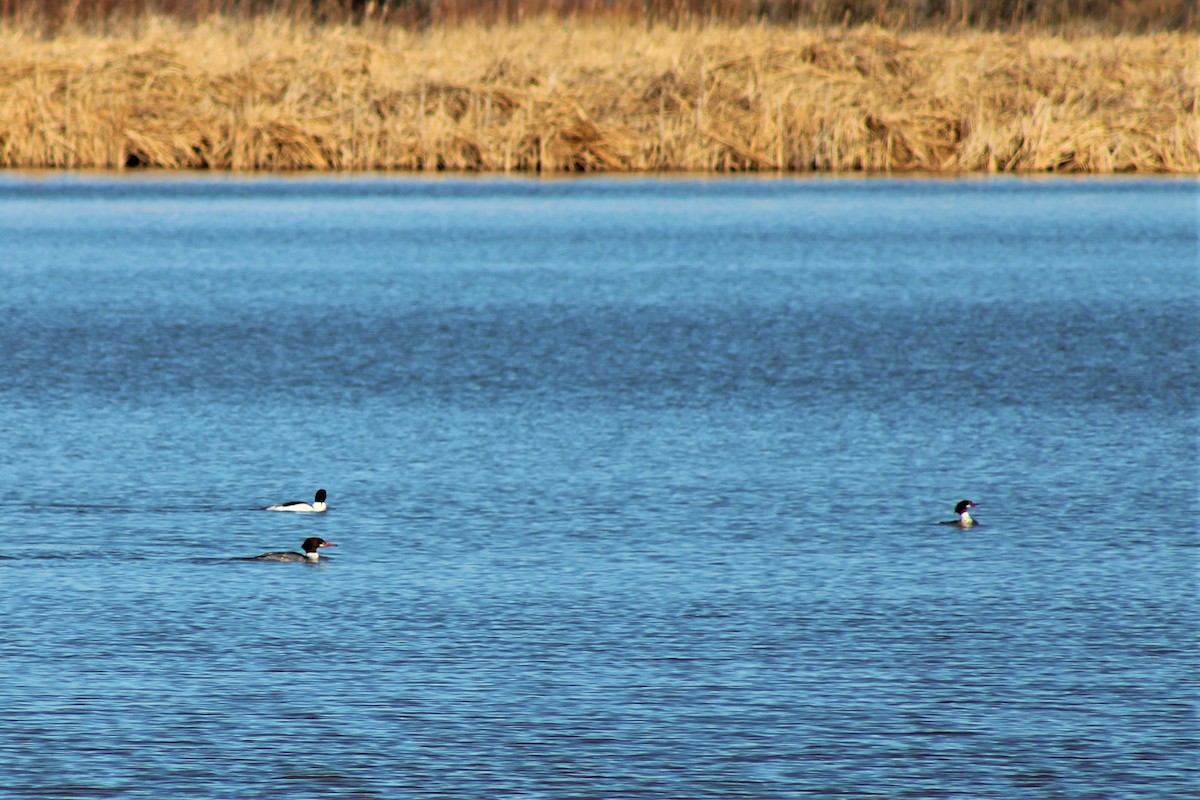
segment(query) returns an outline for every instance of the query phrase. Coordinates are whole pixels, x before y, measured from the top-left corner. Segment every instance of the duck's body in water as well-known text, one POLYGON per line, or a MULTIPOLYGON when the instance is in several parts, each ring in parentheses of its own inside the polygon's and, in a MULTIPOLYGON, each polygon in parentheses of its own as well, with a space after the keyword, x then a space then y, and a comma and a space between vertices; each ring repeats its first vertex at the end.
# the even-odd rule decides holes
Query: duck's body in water
POLYGON ((268 552, 252 558, 255 560, 268 560, 284 562, 304 562, 317 563, 320 559, 319 549, 325 547, 335 547, 335 543, 328 542, 318 537, 309 537, 302 544, 303 553, 289 552, 268 552))
POLYGON ((269 506, 264 510, 275 511, 300 512, 325 512, 327 509, 326 499, 328 495, 324 489, 318 489, 312 503, 301 501, 293 501, 285 503, 269 506))

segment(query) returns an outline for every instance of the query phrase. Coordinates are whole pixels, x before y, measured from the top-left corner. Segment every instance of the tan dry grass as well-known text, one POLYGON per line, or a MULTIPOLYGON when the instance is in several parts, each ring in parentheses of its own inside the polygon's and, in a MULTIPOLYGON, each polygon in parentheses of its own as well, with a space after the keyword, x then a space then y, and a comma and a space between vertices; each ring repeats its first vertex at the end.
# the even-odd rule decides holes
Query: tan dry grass
POLYGON ((0 28, 0 165, 11 167, 119 167, 136 164, 173 168, 260 169, 846 171, 858 170, 1160 172, 1200 173, 1200 36, 1181 33, 1070 38, 988 33, 890 33, 872 28, 827 31, 759 26, 709 26, 685 30, 604 22, 574 23, 544 19, 490 28, 467 25, 414 32, 394 28, 307 27, 276 16, 234 22, 216 17, 192 26, 146 17, 126 32, 105 37, 67 32, 45 41, 18 28, 0 28))

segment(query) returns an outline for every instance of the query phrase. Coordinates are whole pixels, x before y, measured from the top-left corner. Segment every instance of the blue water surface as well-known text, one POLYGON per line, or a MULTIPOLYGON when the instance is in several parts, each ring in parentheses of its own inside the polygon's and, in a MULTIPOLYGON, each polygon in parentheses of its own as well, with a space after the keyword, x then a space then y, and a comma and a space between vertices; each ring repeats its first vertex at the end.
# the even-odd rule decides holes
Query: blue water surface
POLYGON ((4 798, 536 798, 548 800, 1176 798, 1200 791, 1197 630, 1200 183, 1192 179, 588 179, 39 175, 0 175, 0 510, 4 517, 0 601, 0 795, 4 798), (317 566, 244 560, 262 551, 295 548, 310 535, 338 543, 317 566), (290 516, 259 508, 329 490, 328 514, 290 516), (962 497, 978 501, 976 529, 939 525, 962 497))

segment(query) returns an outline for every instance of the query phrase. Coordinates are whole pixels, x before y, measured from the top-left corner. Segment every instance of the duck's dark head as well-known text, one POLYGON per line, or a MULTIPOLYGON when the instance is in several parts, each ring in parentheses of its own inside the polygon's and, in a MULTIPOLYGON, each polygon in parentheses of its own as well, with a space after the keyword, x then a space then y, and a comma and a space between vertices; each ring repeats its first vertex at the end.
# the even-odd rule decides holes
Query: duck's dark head
POLYGON ((315 495, 315 503, 324 503, 327 497, 326 490, 320 488, 315 495))
POLYGON ((309 537, 302 544, 302 550, 309 554, 317 552, 319 548, 338 546, 319 537, 309 537))
POLYGON ((955 513, 961 514, 965 512, 969 509, 975 507, 977 504, 969 500, 964 499, 955 505, 955 513))

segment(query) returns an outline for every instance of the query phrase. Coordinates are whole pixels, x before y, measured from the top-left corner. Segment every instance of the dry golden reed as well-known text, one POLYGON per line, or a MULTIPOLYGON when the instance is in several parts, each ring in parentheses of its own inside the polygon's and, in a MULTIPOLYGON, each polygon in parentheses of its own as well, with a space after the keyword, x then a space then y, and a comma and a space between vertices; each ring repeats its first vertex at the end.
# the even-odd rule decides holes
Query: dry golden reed
POLYGON ((107 36, 65 31, 46 39, 17 26, 0 27, 0 166, 92 169, 137 166, 228 169, 568 171, 823 171, 1200 172, 1200 35, 1179 32, 1107 36, 918 31, 898 34, 871 27, 826 30, 716 24, 686 29, 603 21, 575 22, 545 18, 489 27, 468 24, 415 31, 383 26, 317 26, 268 16, 237 20, 215 17, 192 25, 150 16, 107 36))

